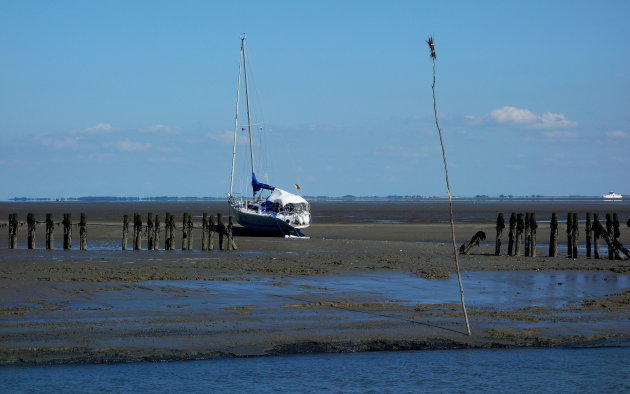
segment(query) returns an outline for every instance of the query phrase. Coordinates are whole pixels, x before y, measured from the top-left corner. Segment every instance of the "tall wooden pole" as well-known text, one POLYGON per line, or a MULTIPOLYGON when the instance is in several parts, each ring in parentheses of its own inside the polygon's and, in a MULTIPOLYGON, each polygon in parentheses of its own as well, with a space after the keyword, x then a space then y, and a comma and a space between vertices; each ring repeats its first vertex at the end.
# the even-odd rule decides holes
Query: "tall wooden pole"
POLYGON ((600 221, 599 223, 598 214, 594 212, 593 217, 593 222, 592 226, 594 238, 593 236, 593 258, 596 259, 600 259, 600 253, 599 242, 600 236, 599 232, 595 231, 594 232, 595 228, 599 228, 602 227, 600 221))
POLYGON ((128 237, 129 227, 129 216, 124 214, 123 219, 122 240, 122 250, 127 250, 128 237))
MULTIPOLYGON (((605 217, 606 217, 606 231, 609 238, 612 239, 613 237, 613 224, 612 215, 608 212, 605 217)), ((609 260, 613 260, 614 258, 614 253, 609 243, 608 246, 608 256, 609 260)))
POLYGON ((537 225, 536 217, 535 213, 530 213, 530 254, 532 257, 536 257, 537 253, 536 252, 536 236, 538 224, 537 225))
POLYGON ((208 225, 208 250, 211 251, 214 249, 214 236, 215 230, 214 217, 210 215, 208 225))
POLYGON ((573 258, 578 258, 578 247, 579 231, 579 227, 578 214, 573 212, 572 217, 572 254, 573 258))
POLYGON ((153 250, 154 248, 154 227, 153 216, 152 212, 148 212, 147 217, 147 250, 153 250))
POLYGON ((11 213, 13 214, 9 214, 9 248, 12 249, 16 249, 17 247, 18 224, 17 214, 15 213, 11 213))
POLYGON ((192 249, 193 251, 193 242, 194 238, 193 234, 194 226, 193 222, 192 215, 188 215, 187 228, 188 226, 188 235, 187 250, 191 251, 192 249))
POLYGON ((182 244, 181 249, 185 251, 188 247, 188 238, 189 234, 188 233, 188 213, 185 212, 183 215, 182 226, 182 244))
POLYGON ((134 215, 134 250, 141 250, 141 243, 142 223, 142 218, 140 214, 136 213, 134 215))
POLYGON ((208 247, 207 242, 208 244, 207 234, 208 236, 208 217, 207 213, 203 213, 202 220, 202 229, 201 246, 201 250, 203 251, 207 251, 208 247))
POLYGON ((573 255, 573 245, 572 234, 573 228, 572 221, 573 217, 572 213, 568 213, 567 216, 566 226, 567 242, 567 257, 572 259, 573 255))
POLYGON ((155 218, 154 229, 154 236, 153 234, 154 242, 154 246, 153 250, 159 250, 160 230, 161 223, 160 222, 160 216, 156 214, 155 218))
POLYGON ((460 296, 462 308, 464 314, 468 337, 471 336, 471 331, 464 298, 464 290, 461 278, 458 256, 458 251, 455 236, 455 230, 452 199, 452 195, 449 181, 447 161, 446 156, 441 127, 439 126, 435 91, 436 82, 435 69, 436 54, 433 37, 431 35, 427 41, 429 47, 433 65, 433 80, 432 87, 434 114, 436 127, 438 131, 442 154, 444 168, 445 180, 449 202, 449 216, 450 220, 452 245, 460 292, 460 296))
POLYGON ((63 224, 64 228, 64 250, 67 250, 72 248, 72 218, 70 213, 65 213, 64 216, 63 224))
POLYGON ((524 227, 524 225, 523 214, 519 213, 518 215, 517 213, 516 226, 515 247, 515 255, 520 257, 521 253, 521 244, 524 227))
POLYGON ((217 226, 218 232, 219 250, 223 250, 224 246, 224 237, 226 230, 225 226, 222 219, 222 215, 220 214, 221 213, 217 214, 217 226))
POLYGON ((586 213, 585 235, 586 241, 586 256, 589 260, 592 256, 591 249, 592 251, 592 237, 593 235, 591 219, 591 213, 586 213))

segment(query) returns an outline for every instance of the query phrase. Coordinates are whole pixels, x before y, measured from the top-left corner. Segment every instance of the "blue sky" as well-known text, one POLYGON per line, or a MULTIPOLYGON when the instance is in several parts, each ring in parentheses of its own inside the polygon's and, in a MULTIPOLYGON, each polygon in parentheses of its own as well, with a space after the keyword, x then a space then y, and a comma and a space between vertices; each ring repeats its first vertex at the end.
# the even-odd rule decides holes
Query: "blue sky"
POLYGON ((630 52, 628 48, 630 3, 626 1, 438 1, 239 1, 0 1, 0 138, 3 185, 0 200, 15 196, 46 197, 101 195, 138 196, 224 196, 228 189, 240 35, 246 32, 255 122, 261 122, 258 179, 289 190, 297 182, 305 195, 445 195, 439 140, 432 120, 431 63, 425 41, 432 34, 436 40, 438 109, 445 139, 453 193, 460 196, 483 194, 597 195, 612 190, 630 195, 629 155, 630 139, 630 52))

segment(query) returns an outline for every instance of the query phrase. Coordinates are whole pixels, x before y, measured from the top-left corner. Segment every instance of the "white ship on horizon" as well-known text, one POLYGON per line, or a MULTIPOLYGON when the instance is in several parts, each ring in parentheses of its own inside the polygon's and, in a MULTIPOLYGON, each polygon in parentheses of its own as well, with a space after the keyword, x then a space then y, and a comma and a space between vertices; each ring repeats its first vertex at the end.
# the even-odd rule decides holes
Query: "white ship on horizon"
POLYGON ((603 194, 602 197, 602 198, 612 200, 612 199, 616 200, 624 198, 623 197, 622 195, 613 191, 611 191, 607 194, 603 194))

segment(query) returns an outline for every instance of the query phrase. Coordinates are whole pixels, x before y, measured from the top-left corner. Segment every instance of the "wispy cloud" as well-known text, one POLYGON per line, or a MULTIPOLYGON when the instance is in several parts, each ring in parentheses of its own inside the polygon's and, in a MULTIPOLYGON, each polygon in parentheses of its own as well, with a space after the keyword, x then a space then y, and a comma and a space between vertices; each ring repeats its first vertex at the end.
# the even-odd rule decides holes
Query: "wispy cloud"
POLYGON ((34 139, 36 142, 45 146, 57 149, 68 149, 75 150, 80 148, 79 138, 72 136, 52 136, 48 134, 39 134, 34 137, 34 139))
POLYGON ((156 124, 151 126, 140 129, 139 131, 147 133, 153 133, 172 134, 176 134, 180 132, 181 131, 177 128, 170 126, 160 124, 156 124))
POLYGON ((144 143, 132 141, 128 139, 124 140, 105 144, 104 146, 113 147, 120 151, 127 152, 133 152, 144 151, 152 148, 152 143, 144 143))
POLYGON ((523 127, 535 129, 563 129, 575 127, 579 123, 568 120, 564 114, 547 112, 540 115, 534 113, 527 109, 522 109, 511 106, 504 106, 504 107, 492 110, 489 114, 489 118, 495 122, 502 124, 510 124, 523 127))
POLYGON ((100 123, 93 126, 89 127, 88 127, 80 131, 81 133, 88 134, 93 134, 110 133, 119 129, 108 123, 100 123))
MULTIPOLYGON (((206 137, 212 140, 217 141, 224 144, 233 144, 234 135, 233 131, 224 131, 222 132, 214 132, 206 133, 206 137)), ((237 134, 237 143, 246 143, 248 140, 246 136, 241 134, 237 134)))
POLYGON ((562 138, 573 137, 577 136, 577 133, 568 131, 549 131, 541 133, 545 136, 551 138, 562 138))
POLYGON ((622 130, 613 130, 605 133, 606 136, 610 138, 620 139, 624 138, 628 138, 629 134, 626 132, 622 130))

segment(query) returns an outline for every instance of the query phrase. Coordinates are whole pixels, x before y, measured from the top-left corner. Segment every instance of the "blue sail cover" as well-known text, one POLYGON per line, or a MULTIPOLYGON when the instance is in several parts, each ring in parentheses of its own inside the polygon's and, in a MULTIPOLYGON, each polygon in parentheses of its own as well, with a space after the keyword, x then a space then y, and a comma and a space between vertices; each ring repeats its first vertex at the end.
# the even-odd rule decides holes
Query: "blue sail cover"
POLYGON ((254 193, 258 192, 262 189, 270 190, 271 191, 275 190, 275 187, 262 183, 258 182, 256 178, 255 173, 252 173, 252 185, 254 193))

